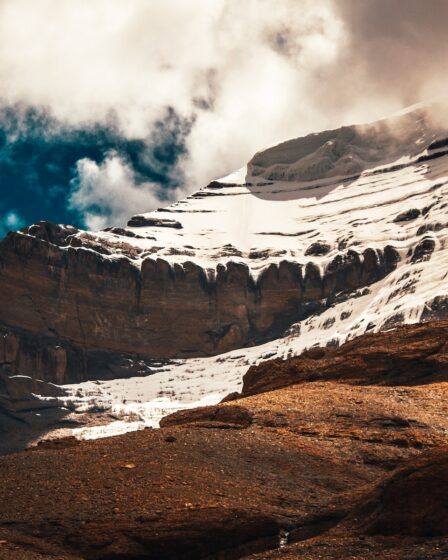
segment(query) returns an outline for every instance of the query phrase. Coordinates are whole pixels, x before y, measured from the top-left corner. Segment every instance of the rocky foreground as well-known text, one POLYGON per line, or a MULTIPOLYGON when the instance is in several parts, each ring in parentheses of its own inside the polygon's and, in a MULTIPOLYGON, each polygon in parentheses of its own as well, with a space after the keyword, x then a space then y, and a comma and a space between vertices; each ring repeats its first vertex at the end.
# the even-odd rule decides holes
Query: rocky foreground
POLYGON ((109 439, 81 442, 70 439, 44 443, 34 449, 0 458, 0 559, 72 559, 105 560, 235 558, 249 557, 256 559, 297 558, 309 560, 341 558, 370 559, 440 559, 448 557, 448 400, 448 321, 401 327, 394 331, 363 336, 335 349, 312 349, 296 359, 270 361, 248 370, 241 395, 233 395, 220 405, 176 413, 164 419, 161 430, 146 430, 109 439))

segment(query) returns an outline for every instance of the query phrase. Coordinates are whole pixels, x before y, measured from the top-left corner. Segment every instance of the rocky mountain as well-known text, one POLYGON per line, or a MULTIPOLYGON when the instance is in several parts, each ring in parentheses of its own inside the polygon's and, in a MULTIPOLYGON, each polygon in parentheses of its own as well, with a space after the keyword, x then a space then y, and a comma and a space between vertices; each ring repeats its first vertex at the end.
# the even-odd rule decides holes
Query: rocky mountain
POLYGON ((448 415, 447 390, 448 324, 447 320, 399 327, 394 331, 364 335, 337 348, 316 348, 292 359, 268 361, 250 370, 244 378, 243 392, 222 404, 176 413, 162 420, 162 427, 93 441, 78 441, 74 438, 42 443, 33 449, 0 458, 0 558, 24 560, 113 560, 278 559, 376 559, 443 560, 448 554, 448 528, 446 512, 448 449, 447 445, 448 415))
POLYGON ((421 105, 378 123, 350 126, 285 142, 256 154, 244 169, 213 183, 171 206, 131 218, 127 227, 93 232, 42 222, 8 235, 0 244, 0 514, 0 560, 259 559, 445 559, 448 554, 448 527, 446 522, 448 405, 447 232, 448 135, 443 104, 421 105))
POLYGON ((156 425, 166 412, 203 403, 216 403, 227 393, 241 389, 241 379, 248 366, 272 357, 292 356, 316 344, 336 346, 361 334, 390 329, 396 325, 445 317, 447 306, 445 279, 447 266, 445 203, 448 169, 448 134, 443 103, 419 106, 377 123, 344 127, 285 142, 256 154, 244 169, 212 183, 169 207, 132 217, 126 227, 86 233, 69 226, 41 222, 9 235, 0 243, 0 364, 9 377, 19 375, 67 386, 64 404, 78 411, 105 409, 119 419, 137 419, 133 426, 156 425))

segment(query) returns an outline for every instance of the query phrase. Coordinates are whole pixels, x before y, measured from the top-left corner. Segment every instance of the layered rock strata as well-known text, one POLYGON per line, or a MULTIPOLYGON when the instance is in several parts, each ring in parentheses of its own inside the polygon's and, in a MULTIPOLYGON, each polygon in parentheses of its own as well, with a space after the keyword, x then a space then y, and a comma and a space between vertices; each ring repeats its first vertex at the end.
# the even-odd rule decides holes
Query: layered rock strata
POLYGON ((22 449, 28 445, 31 441, 36 440, 50 429, 64 425, 68 411, 64 406, 64 391, 55 385, 23 376, 8 375, 7 368, 0 368, 0 454, 8 453, 22 449))
POLYGON ((266 266, 256 280, 246 264, 233 261, 217 265, 214 274, 191 261, 178 264, 161 259, 145 258, 138 267, 127 257, 109 256, 104 245, 101 252, 71 228, 42 223, 7 237, 0 245, 0 322, 8 349, 8 356, 0 354, 0 363, 7 363, 12 370, 59 383, 144 374, 150 371, 148 360, 212 355, 263 342, 281 336, 290 325, 330 306, 335 301, 386 276, 396 267, 400 255, 389 245, 383 251, 366 249, 361 253, 352 250, 336 255, 322 270, 311 261, 302 264, 286 260, 266 266))

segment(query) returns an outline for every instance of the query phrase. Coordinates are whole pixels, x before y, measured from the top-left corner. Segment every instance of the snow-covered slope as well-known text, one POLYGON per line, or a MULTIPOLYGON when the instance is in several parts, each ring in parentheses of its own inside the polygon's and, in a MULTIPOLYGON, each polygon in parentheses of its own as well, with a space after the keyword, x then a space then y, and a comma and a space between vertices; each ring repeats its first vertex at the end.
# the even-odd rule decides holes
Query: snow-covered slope
POLYGON ((338 301, 337 296, 331 307, 291 327, 284 337, 261 346, 235 351, 215 357, 177 360, 163 366, 150 377, 80 384, 72 387, 74 406, 80 409, 101 405, 119 417, 138 419, 135 423, 111 426, 115 430, 155 426, 162 415, 179 408, 214 402, 240 387, 242 376, 250 364, 269 357, 290 355, 317 344, 336 344, 362 333, 391 328, 403 322, 413 322, 446 315, 448 308, 448 252, 447 243, 448 135, 443 105, 421 107, 377 123, 325 132, 286 142, 256 154, 247 167, 202 189, 165 209, 134 217, 128 228, 86 234, 93 242, 113 247, 116 255, 127 255, 137 265, 144 259, 161 257, 170 262, 183 263, 188 260, 198 263, 213 277, 217 264, 232 260, 246 263, 255 278, 268 265, 287 259, 305 264, 311 259, 322 271, 340 253, 351 249, 361 256, 365 248, 382 249, 387 245, 393 246, 401 256, 397 268, 382 280, 338 301))
POLYGON ((228 262, 229 258, 247 263, 253 271, 261 270, 266 264, 285 259, 306 262, 306 250, 317 240, 325 241, 331 250, 319 260, 322 265, 328 262, 344 247, 366 247, 386 241, 396 245, 407 228, 392 221, 403 209, 403 203, 410 207, 423 201, 425 188, 443 172, 444 162, 429 163, 425 158, 442 154, 445 148, 434 142, 445 137, 444 127, 433 117, 438 107, 430 106, 368 125, 360 125, 327 131, 288 141, 256 154, 246 167, 197 191, 192 195, 165 208, 134 218, 127 229, 96 233, 92 236, 106 245, 115 246, 120 255, 120 243, 132 246, 131 256, 137 262, 150 256, 180 263, 191 260, 213 271, 218 262, 228 262), (146 222, 148 226, 132 227, 146 222))

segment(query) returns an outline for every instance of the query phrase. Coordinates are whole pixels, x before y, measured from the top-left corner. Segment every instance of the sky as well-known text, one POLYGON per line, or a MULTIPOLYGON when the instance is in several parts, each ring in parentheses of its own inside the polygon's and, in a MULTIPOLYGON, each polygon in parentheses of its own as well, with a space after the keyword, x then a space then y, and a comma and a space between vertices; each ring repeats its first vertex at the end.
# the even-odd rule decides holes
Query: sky
POLYGON ((147 0, 0 0, 0 235, 43 219, 89 229, 125 224, 132 214, 152 210, 167 204, 244 165, 258 151, 279 141, 324 129, 377 119, 411 104, 444 94, 445 78, 448 73, 448 42, 445 28, 448 17, 448 2, 442 0, 147 0))

